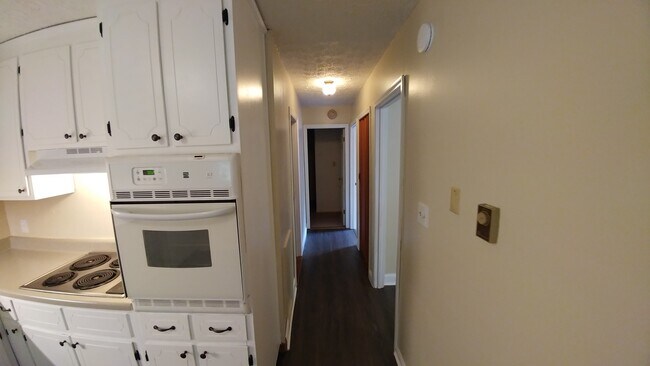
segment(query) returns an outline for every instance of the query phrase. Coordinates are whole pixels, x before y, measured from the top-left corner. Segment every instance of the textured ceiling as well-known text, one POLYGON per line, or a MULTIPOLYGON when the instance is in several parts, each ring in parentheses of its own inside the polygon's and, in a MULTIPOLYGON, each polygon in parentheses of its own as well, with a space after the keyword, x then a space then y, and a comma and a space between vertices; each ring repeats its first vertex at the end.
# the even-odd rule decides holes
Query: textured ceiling
POLYGON ((256 0, 265 23, 272 32, 284 64, 291 78, 303 105, 321 105, 352 104, 360 89, 401 25, 416 4, 417 0, 256 0), (328 78, 334 78, 338 83, 336 95, 325 97, 318 82, 328 78))
POLYGON ((96 15, 96 8, 95 1, 91 0, 0 0, 0 43, 20 35, 53 25, 80 19, 91 17, 96 15))

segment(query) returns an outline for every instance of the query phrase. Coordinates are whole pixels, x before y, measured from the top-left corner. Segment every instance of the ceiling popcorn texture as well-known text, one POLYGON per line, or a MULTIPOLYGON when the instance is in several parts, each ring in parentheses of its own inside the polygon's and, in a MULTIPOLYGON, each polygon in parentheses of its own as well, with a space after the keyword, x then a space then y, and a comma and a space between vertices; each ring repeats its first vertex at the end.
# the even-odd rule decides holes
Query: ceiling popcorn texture
POLYGON ((89 0, 0 0, 0 43, 24 34, 43 28, 58 24, 80 19, 96 16, 96 6, 95 1, 89 0))
POLYGON ((352 104, 360 89, 401 25, 411 12, 418 0, 256 0, 265 23, 273 35, 283 62, 289 74, 303 105, 323 105, 352 104), (337 92, 332 96, 324 96, 322 92, 322 80, 331 79, 336 81, 337 92))

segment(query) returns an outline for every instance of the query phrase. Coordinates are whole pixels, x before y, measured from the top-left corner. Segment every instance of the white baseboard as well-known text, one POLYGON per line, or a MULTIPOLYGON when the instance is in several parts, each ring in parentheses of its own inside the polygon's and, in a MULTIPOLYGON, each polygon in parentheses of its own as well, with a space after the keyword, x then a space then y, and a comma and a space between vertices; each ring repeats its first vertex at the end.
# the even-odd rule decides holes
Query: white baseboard
POLYGON ((297 284, 295 279, 294 278, 293 285, 294 285, 293 292, 293 296, 291 308, 287 322, 286 332, 285 336, 287 343, 287 352, 290 348, 291 344, 291 338, 293 322, 294 315, 297 296, 297 284))
POLYGON ((406 364, 404 360, 400 350, 397 348, 395 348, 394 352, 394 356, 398 366, 406 366, 406 364))
POLYGON ((396 274, 394 273, 389 273, 384 275, 384 286, 392 286, 396 285, 396 274))

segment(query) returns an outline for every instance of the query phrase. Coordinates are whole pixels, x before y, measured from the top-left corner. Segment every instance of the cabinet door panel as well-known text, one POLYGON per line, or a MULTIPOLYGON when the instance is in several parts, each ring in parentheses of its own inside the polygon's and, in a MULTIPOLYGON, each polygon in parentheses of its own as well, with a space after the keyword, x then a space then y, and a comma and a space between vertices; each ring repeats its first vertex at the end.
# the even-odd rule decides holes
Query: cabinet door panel
POLYGON ((221 15, 222 6, 220 0, 165 0, 160 2, 160 21, 161 47, 170 138, 177 133, 184 137, 179 140, 172 140, 173 145, 184 146, 229 144, 231 140, 229 119, 223 22, 221 15))
POLYGON ((41 366, 77 366, 78 364, 74 351, 70 345, 71 340, 67 335, 60 333, 50 333, 26 327, 24 331, 28 339, 28 345, 36 365, 41 366), (65 342, 62 346, 60 342, 65 342))
POLYGON ((19 193, 18 189, 27 189, 28 185, 26 179, 22 143, 22 139, 20 135, 20 125, 18 91, 18 76, 17 71, 18 63, 16 58, 13 58, 0 62, 0 159, 2 163, 0 166, 0 198, 4 199, 22 196, 28 196, 28 192, 19 193))
POLYGON ((137 366, 137 362, 135 359, 133 345, 130 341, 104 341, 88 338, 74 337, 73 342, 79 342, 75 349, 81 366, 113 366, 117 365, 124 366, 137 366))
POLYGON ((0 323, 0 365, 14 366, 18 366, 17 362, 10 344, 9 336, 9 332, 5 330, 5 329, 1 321, 0 323))
POLYGON ((155 0, 129 2, 119 6, 109 7, 100 15, 103 19, 106 65, 110 91, 107 100, 111 124, 112 136, 109 140, 109 145, 118 148, 158 147, 167 146, 166 128, 158 38, 157 7, 155 0), (151 135, 156 135, 161 138, 154 142, 151 135))
POLYGON ((54 148, 70 144, 76 140, 70 57, 70 50, 69 45, 26 54, 20 57, 21 72, 20 77, 20 97, 21 115, 24 132, 24 141, 26 149, 54 148))
POLYGON ((197 355, 203 354, 207 357, 203 358, 199 357, 199 366, 248 366, 248 350, 246 346, 207 346, 197 345, 197 355))
POLYGON ((173 345, 169 344, 163 345, 158 345, 150 344, 146 346, 146 353, 152 366, 192 366, 196 365, 192 347, 191 344, 181 345, 177 343, 173 345), (184 353, 185 357, 181 357, 184 353))
POLYGON ((104 112, 102 83, 103 81, 100 43, 98 41, 72 45, 72 52, 73 80, 74 87, 75 105, 78 139, 80 145, 89 145, 100 146, 105 144, 106 140, 106 120, 104 112))

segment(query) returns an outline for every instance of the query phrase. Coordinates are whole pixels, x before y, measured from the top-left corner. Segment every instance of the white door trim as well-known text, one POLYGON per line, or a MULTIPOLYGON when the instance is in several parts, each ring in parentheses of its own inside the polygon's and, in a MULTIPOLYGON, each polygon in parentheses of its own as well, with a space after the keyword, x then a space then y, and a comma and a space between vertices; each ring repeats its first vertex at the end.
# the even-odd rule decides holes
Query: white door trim
MULTIPOLYGON (((344 171, 344 179, 343 186, 348 185, 349 179, 349 166, 347 163, 349 156, 349 124, 318 124, 313 125, 303 124, 304 128, 304 133, 303 137, 305 142, 303 153, 305 168, 304 172, 305 186, 305 195, 304 197, 306 206, 307 228, 311 230, 311 222, 310 213, 311 213, 309 197, 310 197, 309 176, 309 164, 308 149, 309 151, 308 131, 314 129, 343 129, 345 138, 344 147, 345 152, 342 160, 345 164, 344 171)), ((347 189, 344 189, 345 202, 344 209, 349 213, 349 193, 347 189)), ((345 225, 347 222, 347 218, 344 223, 345 225)))

